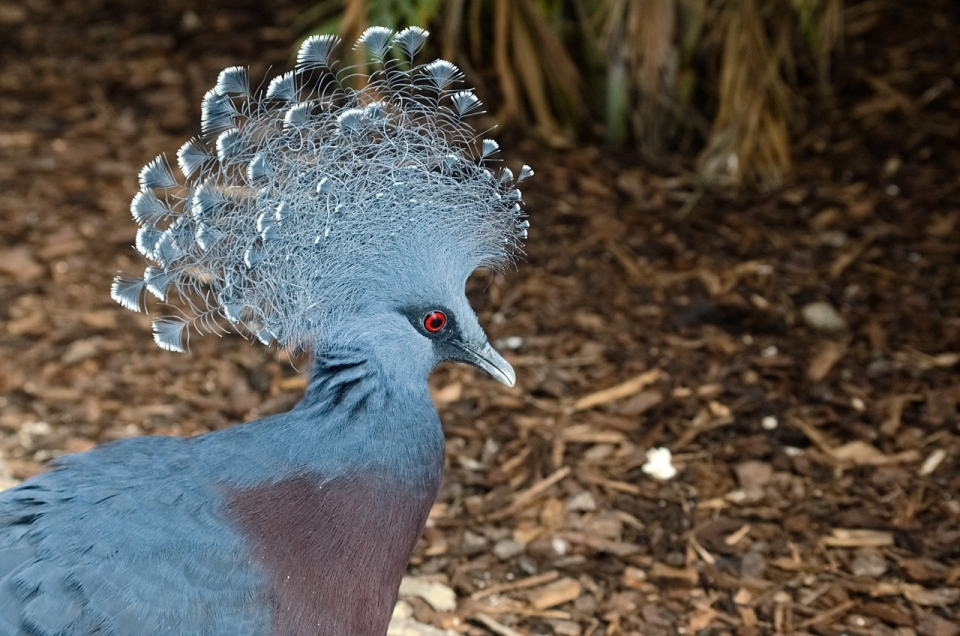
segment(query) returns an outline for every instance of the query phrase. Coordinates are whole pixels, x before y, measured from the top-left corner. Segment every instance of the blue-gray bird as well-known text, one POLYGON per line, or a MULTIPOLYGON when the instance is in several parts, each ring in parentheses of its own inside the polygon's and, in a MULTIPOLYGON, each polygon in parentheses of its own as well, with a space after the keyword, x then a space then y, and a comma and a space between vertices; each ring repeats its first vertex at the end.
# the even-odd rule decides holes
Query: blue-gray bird
POLYGON ((533 173, 527 166, 517 175, 487 168, 496 143, 478 139, 464 119, 481 107, 472 91, 458 89, 460 71, 448 61, 413 62, 428 33, 414 26, 397 32, 374 26, 356 44, 368 53, 370 74, 357 67, 336 68, 337 37, 313 36, 303 43, 295 69, 272 80, 264 91, 251 90, 245 68, 227 68, 202 103, 202 136, 185 144, 176 155, 181 178, 162 155, 144 167, 131 211, 140 228, 135 246, 151 263, 141 278, 118 277, 112 297, 127 309, 142 311, 146 291, 178 310, 175 315, 154 319, 154 339, 164 350, 183 351, 190 335, 233 328, 267 343, 312 352, 314 361, 304 398, 291 412, 190 439, 152 437, 126 440, 58 460, 50 471, 0 494, 0 636, 151 635, 384 635, 403 574, 438 490, 444 463, 444 437, 425 382, 434 366, 445 359, 473 364, 510 386, 515 372, 489 344, 464 294, 465 281, 478 266, 499 267, 515 258, 528 229, 516 183, 533 173))

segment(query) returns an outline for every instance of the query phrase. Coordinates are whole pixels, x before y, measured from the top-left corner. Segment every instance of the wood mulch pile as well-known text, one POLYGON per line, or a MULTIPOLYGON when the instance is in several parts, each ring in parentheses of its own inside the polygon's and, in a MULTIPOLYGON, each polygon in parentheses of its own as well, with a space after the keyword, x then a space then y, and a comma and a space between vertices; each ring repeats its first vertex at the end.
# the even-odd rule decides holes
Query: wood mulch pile
MULTIPOLYGON (((776 193, 727 196, 702 190, 688 172, 589 147, 549 153, 530 141, 514 140, 507 164, 532 163, 538 174, 524 190, 533 226, 525 260, 513 272, 475 275, 468 290, 491 339, 517 368, 518 386, 509 390, 471 368, 443 365, 430 380, 449 440, 447 478, 404 585, 408 629, 426 633, 425 624, 469 634, 559 634, 563 636, 779 634, 960 635, 960 53, 960 14, 952 2, 929 2, 920 8, 872 0, 848 6, 846 47, 835 110, 820 110, 812 93, 789 184, 776 193)), ((304 364, 234 337, 194 339, 189 357, 165 353, 152 345, 148 318, 122 310, 107 295, 113 275, 138 269, 128 208, 140 166, 160 151, 171 153, 197 129, 200 99, 223 67, 251 63, 253 76, 288 64, 293 21, 310 2, 240 3, 143 3, 83 0, 0 2, 0 257, 0 480, 6 485, 40 472, 48 459, 142 433, 192 435, 288 409, 299 398, 304 364)))

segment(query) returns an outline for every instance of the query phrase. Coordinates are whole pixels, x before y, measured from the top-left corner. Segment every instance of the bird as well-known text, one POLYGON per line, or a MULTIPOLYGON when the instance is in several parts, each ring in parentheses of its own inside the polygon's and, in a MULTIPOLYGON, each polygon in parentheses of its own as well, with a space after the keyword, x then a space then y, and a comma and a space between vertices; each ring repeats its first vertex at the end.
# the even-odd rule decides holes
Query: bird
POLYGON ((444 435, 426 383, 431 370, 444 360, 471 364, 511 387, 517 379, 512 366, 492 347, 465 295, 466 280, 478 267, 501 269, 520 260, 529 225, 518 183, 534 173, 494 166, 498 144, 475 133, 468 119, 483 107, 455 65, 445 60, 415 61, 429 33, 418 27, 370 27, 353 44, 363 63, 342 66, 337 55, 345 46, 337 35, 314 35, 302 42, 294 69, 252 88, 246 67, 227 67, 202 101, 200 134, 176 152, 176 169, 164 154, 144 166, 130 212, 139 227, 135 246, 148 263, 142 276, 119 275, 112 284, 111 297, 126 309, 142 312, 159 301, 168 313, 152 319, 154 342, 169 352, 186 352, 192 337, 233 331, 269 346, 305 353, 312 359, 303 398, 291 411, 189 438, 155 436, 121 440, 54 460, 50 470, 0 494, 0 636, 154 635, 241 636, 379 636, 385 634, 402 578, 439 489, 444 465, 444 435))

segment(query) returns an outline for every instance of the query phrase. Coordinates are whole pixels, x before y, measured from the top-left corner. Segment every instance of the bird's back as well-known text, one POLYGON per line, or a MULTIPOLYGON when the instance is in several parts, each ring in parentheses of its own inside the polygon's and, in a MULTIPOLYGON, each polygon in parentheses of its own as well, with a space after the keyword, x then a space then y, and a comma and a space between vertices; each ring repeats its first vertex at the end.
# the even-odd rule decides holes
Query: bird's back
POLYGON ((219 487, 191 459, 188 440, 147 438, 108 445, 96 451, 65 458, 56 469, 0 494, 0 636, 34 635, 141 634, 175 633, 211 636, 268 633, 269 606, 254 601, 261 592, 262 575, 250 561, 242 534, 230 523, 219 487))

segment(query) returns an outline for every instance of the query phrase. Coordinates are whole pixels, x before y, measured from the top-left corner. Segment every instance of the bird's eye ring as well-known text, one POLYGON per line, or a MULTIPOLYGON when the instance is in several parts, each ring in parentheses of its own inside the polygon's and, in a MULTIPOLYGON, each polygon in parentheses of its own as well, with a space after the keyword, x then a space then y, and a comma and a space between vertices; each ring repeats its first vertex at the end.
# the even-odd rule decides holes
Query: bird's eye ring
POLYGON ((430 333, 437 333, 445 327, 447 320, 446 315, 441 311, 432 311, 423 319, 423 325, 425 330, 430 333))

